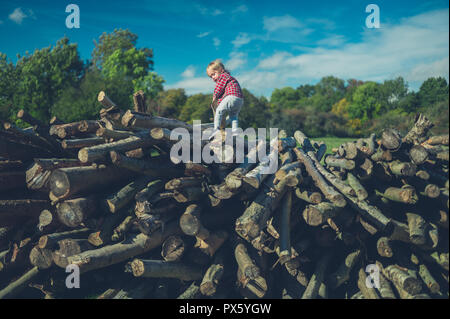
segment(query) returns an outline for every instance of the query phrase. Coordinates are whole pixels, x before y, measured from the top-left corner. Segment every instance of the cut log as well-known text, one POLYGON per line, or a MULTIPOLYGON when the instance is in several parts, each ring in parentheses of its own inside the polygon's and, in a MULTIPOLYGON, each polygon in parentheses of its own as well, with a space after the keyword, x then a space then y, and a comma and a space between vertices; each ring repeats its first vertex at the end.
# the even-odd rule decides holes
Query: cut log
POLYGON ((105 216, 102 223, 97 230, 88 235, 88 239, 89 243, 97 247, 108 244, 112 241, 112 237, 114 233, 115 228, 121 223, 128 213, 127 209, 123 209, 113 214, 105 216))
POLYGON ((125 238, 125 234, 132 228, 135 221, 135 218, 132 216, 126 216, 122 222, 115 228, 114 227, 113 233, 111 237, 111 240, 116 242, 119 241, 123 240, 125 238))
MULTIPOLYGON (((136 136, 136 133, 135 133, 131 131, 113 130, 103 127, 99 127, 96 132, 96 136, 101 137, 106 140, 111 139, 116 141, 119 140, 128 138, 132 136, 136 136)), ((138 135, 142 134, 143 133, 138 133, 138 135)))
POLYGON ((80 149, 85 147, 89 147, 105 143, 104 139, 100 137, 91 137, 93 138, 75 139, 67 139, 62 141, 61 144, 64 149, 80 149))
POLYGON ((428 158, 429 155, 427 151, 423 146, 419 145, 415 145, 410 149, 409 154, 411 160, 414 164, 419 165, 423 164, 428 158))
POLYGON ((122 123, 125 127, 140 128, 145 128, 149 129, 156 128, 166 128, 172 130, 172 129, 181 128, 187 129, 188 131, 192 132, 192 126, 182 121, 174 119, 170 119, 162 117, 154 116, 145 113, 135 112, 129 110, 122 116, 122 123))
POLYGON ((181 231, 178 226, 178 223, 175 222, 167 224, 164 231, 158 230, 149 237, 143 234, 131 236, 124 241, 113 245, 108 245, 98 249, 86 251, 68 258, 68 262, 79 266, 81 273, 105 267, 122 262, 134 257, 145 253, 161 245, 166 238, 170 236, 180 234, 181 231))
POLYGON ((260 277, 260 270, 259 268, 251 258, 248 253, 247 249, 244 243, 240 242, 238 242, 235 247, 234 252, 235 258, 240 270, 241 270, 243 275, 249 279, 256 279, 259 275, 260 277))
POLYGON ((51 249, 55 246, 57 242, 61 240, 70 238, 71 239, 75 239, 86 238, 90 232, 91 230, 88 228, 80 228, 82 229, 78 229, 64 232, 56 233, 45 235, 40 237, 38 244, 38 248, 44 249, 46 248, 51 249))
POLYGON ((350 280, 350 274, 352 270, 357 264, 360 260, 361 254, 361 250, 357 250, 347 255, 343 263, 341 263, 338 269, 330 275, 329 275, 327 280, 329 285, 332 290, 337 288, 346 282, 350 280))
POLYGON ((25 161, 30 160, 34 158, 41 157, 51 157, 52 153, 49 151, 32 145, 24 144, 12 141, 5 138, 0 138, 0 157, 4 157, 11 160, 20 160, 25 161))
POLYGON ((348 172, 347 175, 347 181, 350 186, 351 187, 352 187, 357 196, 359 200, 363 200, 367 198, 368 196, 368 194, 364 187, 363 187, 359 181, 352 173, 348 172))
POLYGON ((390 238, 386 237, 380 237, 377 242, 377 250, 379 255, 383 257, 391 258, 394 254, 393 248, 392 247, 390 238))
POLYGON ((48 249, 42 249, 37 246, 35 246, 31 251, 29 257, 31 264, 41 270, 50 268, 53 264, 52 251, 48 249))
POLYGON ((410 294, 413 295, 420 293, 422 289, 422 285, 420 281, 416 278, 412 276, 406 271, 402 269, 396 265, 391 265, 382 269, 383 273, 386 277, 388 279, 410 294))
POLYGON ((373 155, 375 153, 377 144, 375 140, 375 134, 373 133, 367 138, 361 138, 356 141, 356 145, 358 149, 364 153, 369 156, 373 155))
POLYGON ((120 140, 115 142, 102 144, 90 147, 86 147, 81 149, 78 153, 78 157, 81 162, 94 162, 99 160, 106 159, 106 157, 111 151, 122 152, 133 150, 139 148, 147 147, 152 145, 157 142, 149 136, 141 135, 139 136, 131 136, 125 139, 120 140))
POLYGON ((41 233, 49 233, 57 229, 61 225, 58 219, 52 211, 45 209, 46 210, 42 210, 39 216, 39 219, 38 228, 41 233))
POLYGON ((416 165, 412 163, 407 163, 398 161, 394 161, 389 163, 389 167, 392 173, 398 176, 413 176, 415 175, 417 171, 417 167, 416 165))
POLYGON ((224 267, 225 267, 223 250, 220 250, 215 257, 213 263, 209 267, 205 273, 203 277, 202 281, 200 285, 200 291, 202 295, 207 296, 212 296, 216 294, 217 288, 223 276, 224 272, 224 267))
POLYGON ((407 219, 408 220, 409 232, 411 242, 417 245, 422 245, 426 243, 426 232, 427 224, 426 222, 420 215, 412 213, 406 213, 407 219))
POLYGON ((429 144, 430 145, 449 145, 449 135, 441 135, 439 136, 431 136, 425 143, 429 144))
POLYGON ((336 167, 348 170, 353 170, 355 167, 355 162, 352 160, 347 159, 343 158, 334 157, 334 156, 329 155, 325 157, 325 162, 327 165, 328 166, 332 167, 336 167))
POLYGON ((9 225, 18 221, 25 219, 29 221, 34 221, 38 222, 39 216, 42 210, 50 208, 50 202, 46 200, 22 199, 20 200, 0 200, 0 225, 5 226, 9 225))
POLYGON ((90 244, 86 239, 63 239, 58 242, 59 249, 52 253, 52 260, 57 266, 65 269, 69 264, 68 257, 81 253, 81 252, 89 250, 93 248, 90 244))
POLYGON ((108 196, 105 201, 108 208, 111 213, 115 213, 124 207, 134 199, 136 194, 140 191, 144 189, 154 178, 147 176, 143 176, 133 181, 118 191, 108 196))
POLYGON ((417 114, 416 116, 414 125, 403 139, 404 142, 414 144, 419 144, 425 141, 426 139, 427 132, 435 125, 429 121, 423 114, 417 114))
POLYGON ((382 134, 382 138, 381 142, 384 147, 389 150, 397 150, 401 147, 402 143, 402 140, 401 135, 399 131, 395 129, 386 129, 388 130, 384 130, 382 134))
POLYGON ((331 260, 332 255, 330 252, 326 252, 320 259, 316 264, 316 268, 301 298, 302 299, 315 299, 319 292, 320 287, 324 281, 327 269, 331 260))
POLYGON ((393 187, 389 187, 382 193, 376 191, 376 194, 392 201, 401 203, 410 204, 415 204, 418 200, 419 199, 416 193, 415 188, 409 185, 405 185, 401 188, 393 187))
POLYGON ((315 205, 307 205, 303 212, 303 218, 308 225, 313 226, 318 226, 326 223, 328 219, 336 216, 342 208, 336 206, 329 202, 322 202, 315 205))
POLYGON ((197 266, 193 266, 185 264, 178 262, 172 262, 157 260, 152 260, 134 259, 131 263, 132 272, 135 277, 154 278, 174 278, 186 281, 198 280, 202 278, 202 269, 197 266))
POLYGON ((111 160, 114 165, 128 170, 154 177, 161 177, 172 178, 181 176, 183 173, 183 169, 180 167, 172 164, 171 162, 163 161, 159 158, 148 160, 135 159, 124 156, 114 151, 110 153, 111 160))
POLYGON ((161 250, 161 255, 165 261, 175 262, 180 260, 183 256, 185 249, 186 244, 180 236, 171 236, 166 239, 162 245, 161 250))
POLYGON ((95 190, 103 186, 111 186, 112 183, 122 181, 128 179, 134 175, 134 173, 128 170, 118 168, 114 166, 97 165, 91 165, 93 166, 63 168, 55 170, 51 174, 49 182, 51 191, 56 198, 65 199, 74 195, 95 190))
POLYGON ((98 210, 97 199, 92 196, 90 197, 86 197, 67 200, 61 203, 57 204, 56 209, 57 215, 60 222, 65 225, 72 228, 80 226, 87 218, 95 214, 98 210))
POLYGON ((32 269, 28 271, 18 279, 16 280, 0 291, 0 299, 3 299, 14 298, 26 287, 28 283, 34 279, 39 273, 39 271, 38 267, 33 267, 32 269))

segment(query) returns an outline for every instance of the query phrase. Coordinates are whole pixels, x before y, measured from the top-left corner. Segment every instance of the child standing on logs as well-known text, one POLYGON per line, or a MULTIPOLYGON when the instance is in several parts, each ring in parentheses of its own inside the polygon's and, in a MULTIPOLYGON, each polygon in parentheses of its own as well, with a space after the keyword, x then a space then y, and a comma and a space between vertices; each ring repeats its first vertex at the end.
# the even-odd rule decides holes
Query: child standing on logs
POLYGON ((213 96, 212 104, 217 101, 218 106, 215 112, 214 121, 214 129, 209 139, 212 140, 220 131, 223 119, 227 113, 232 123, 232 131, 234 135, 237 131, 238 125, 238 116, 243 104, 243 95, 238 81, 233 77, 230 74, 225 68, 221 60, 217 59, 209 64, 206 71, 208 76, 216 83, 216 85, 213 96))

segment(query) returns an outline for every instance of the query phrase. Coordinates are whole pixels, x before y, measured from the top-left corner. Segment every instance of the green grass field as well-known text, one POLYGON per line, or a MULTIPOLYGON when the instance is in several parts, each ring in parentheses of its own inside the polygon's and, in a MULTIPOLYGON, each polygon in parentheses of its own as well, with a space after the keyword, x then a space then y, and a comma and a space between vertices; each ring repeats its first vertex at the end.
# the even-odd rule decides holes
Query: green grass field
POLYGON ((342 144, 346 142, 353 141, 357 139, 355 138, 347 138, 329 137, 322 137, 318 138, 312 138, 313 140, 318 141, 323 141, 327 146, 327 154, 330 153, 333 148, 337 148, 338 147, 342 144))

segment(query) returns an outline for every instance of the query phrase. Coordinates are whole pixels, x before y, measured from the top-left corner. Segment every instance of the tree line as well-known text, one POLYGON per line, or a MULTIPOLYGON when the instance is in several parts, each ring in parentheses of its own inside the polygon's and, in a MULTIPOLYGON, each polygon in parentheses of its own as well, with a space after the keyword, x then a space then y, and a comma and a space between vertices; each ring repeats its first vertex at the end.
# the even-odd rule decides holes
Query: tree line
MULTIPOLYGON (((17 63, 13 64, 6 55, 0 52, 0 119, 14 122, 20 126, 26 125, 16 118, 18 109, 24 109, 46 123, 53 115, 67 122, 85 119, 96 119, 101 106, 96 99, 98 92, 103 90, 123 109, 133 108, 132 94, 140 89, 145 93, 147 108, 152 114, 191 122, 195 119, 211 123, 212 112, 210 108, 211 94, 197 94, 188 96, 183 89, 163 89, 164 79, 154 71, 153 50, 136 46, 138 36, 128 30, 117 29, 110 33, 103 33, 96 42, 90 59, 83 62, 79 55, 77 45, 69 42, 67 37, 58 40, 56 44, 18 57, 17 63)), ((372 132, 380 133, 383 128, 394 126, 405 132, 411 124, 417 112, 425 113, 435 124, 434 132, 438 134, 448 132, 449 86, 445 78, 432 77, 424 81, 417 92, 408 89, 408 84, 402 77, 386 80, 382 83, 353 79, 345 80, 328 75, 315 84, 302 84, 296 88, 288 87, 274 89, 269 99, 256 96, 243 87, 245 104, 240 114, 240 127, 276 127, 285 129, 290 134, 299 129, 311 137, 328 136, 365 136, 372 132)))

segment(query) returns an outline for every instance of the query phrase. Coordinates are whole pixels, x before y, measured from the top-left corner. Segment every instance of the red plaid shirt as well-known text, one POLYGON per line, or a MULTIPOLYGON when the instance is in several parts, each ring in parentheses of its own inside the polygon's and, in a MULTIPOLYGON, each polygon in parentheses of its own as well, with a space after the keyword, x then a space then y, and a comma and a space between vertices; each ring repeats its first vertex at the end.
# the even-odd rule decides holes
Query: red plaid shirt
POLYGON ((227 72, 223 72, 219 77, 217 81, 213 96, 217 99, 218 104, 228 95, 232 95, 243 99, 243 95, 238 81, 227 72))

